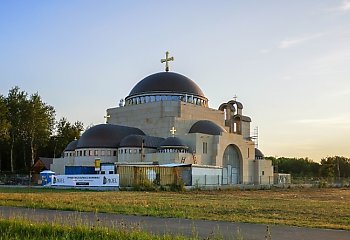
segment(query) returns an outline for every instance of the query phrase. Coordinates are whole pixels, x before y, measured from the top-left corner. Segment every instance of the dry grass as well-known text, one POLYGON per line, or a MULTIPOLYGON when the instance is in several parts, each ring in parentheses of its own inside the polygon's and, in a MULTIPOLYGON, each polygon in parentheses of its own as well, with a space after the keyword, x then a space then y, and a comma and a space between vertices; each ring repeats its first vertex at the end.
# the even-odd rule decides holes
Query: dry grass
POLYGON ((281 224, 299 226, 350 230, 350 189, 303 189, 281 190, 235 191, 207 191, 178 193, 170 192, 127 192, 123 191, 113 192, 73 191, 41 190, 36 189, 12 190, 0 188, 0 205, 69 210, 106 212, 126 214, 202 219, 271 224, 281 224))

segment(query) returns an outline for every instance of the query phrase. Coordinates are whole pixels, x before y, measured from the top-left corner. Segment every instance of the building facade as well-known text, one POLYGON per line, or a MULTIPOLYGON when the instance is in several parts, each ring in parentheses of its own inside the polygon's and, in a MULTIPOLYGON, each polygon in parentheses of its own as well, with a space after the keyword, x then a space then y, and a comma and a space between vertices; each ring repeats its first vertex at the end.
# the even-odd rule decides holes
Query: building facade
POLYGON ((255 144, 252 140, 250 127, 251 119, 243 114, 243 104, 234 99, 221 104, 217 109, 209 108, 208 100, 198 85, 186 76, 172 72, 166 71, 153 74, 143 79, 133 87, 128 96, 120 102, 119 106, 107 110, 107 123, 94 126, 85 131, 79 140, 71 142, 64 151, 62 159, 55 159, 50 169, 57 173, 64 174, 65 166, 93 166, 96 158, 104 162, 114 162, 117 166, 130 164, 134 165, 155 164, 161 165, 174 164, 188 164, 199 167, 197 174, 210 174, 211 169, 217 174, 219 169, 220 174, 218 184, 268 184, 273 182, 273 170, 270 160, 265 160, 261 151, 255 148, 255 144))

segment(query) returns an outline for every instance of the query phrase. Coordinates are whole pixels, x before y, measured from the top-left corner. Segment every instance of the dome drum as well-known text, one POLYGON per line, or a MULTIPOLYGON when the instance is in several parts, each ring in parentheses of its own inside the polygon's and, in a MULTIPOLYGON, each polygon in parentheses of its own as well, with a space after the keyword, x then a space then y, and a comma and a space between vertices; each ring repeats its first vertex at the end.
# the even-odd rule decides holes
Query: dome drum
POLYGON ((187 153, 189 148, 189 147, 182 142, 182 140, 176 137, 169 137, 163 141, 158 149, 158 152, 178 152, 187 153))
POLYGON ((195 95, 183 94, 168 92, 154 92, 156 93, 148 94, 142 94, 129 97, 128 96, 125 100, 125 104, 128 105, 134 105, 148 103, 152 102, 169 101, 180 101, 189 103, 200 106, 208 107, 208 99, 204 97, 195 95))

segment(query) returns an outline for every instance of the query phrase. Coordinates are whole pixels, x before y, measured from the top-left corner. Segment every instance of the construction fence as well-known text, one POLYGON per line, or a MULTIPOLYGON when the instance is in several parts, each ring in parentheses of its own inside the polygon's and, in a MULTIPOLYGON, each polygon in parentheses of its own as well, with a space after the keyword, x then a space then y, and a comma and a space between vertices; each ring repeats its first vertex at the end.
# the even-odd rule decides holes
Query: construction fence
POLYGON ((306 177, 292 177, 292 179, 291 183, 294 184, 305 184, 322 187, 350 187, 350 178, 329 177, 327 178, 307 177, 306 177))
POLYGON ((29 185, 30 183, 30 175, 28 174, 23 174, 5 173, 0 173, 0 185, 29 185))

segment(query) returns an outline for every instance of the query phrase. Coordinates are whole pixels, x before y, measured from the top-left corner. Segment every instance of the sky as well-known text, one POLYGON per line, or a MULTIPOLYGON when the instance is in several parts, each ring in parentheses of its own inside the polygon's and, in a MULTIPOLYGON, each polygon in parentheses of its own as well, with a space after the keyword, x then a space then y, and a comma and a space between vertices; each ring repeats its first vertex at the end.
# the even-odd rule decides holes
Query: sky
POLYGON ((261 0, 173 1, 107 1, 74 0, 66 1, 39 1, 1 0, 0 5, 0 94, 5 96, 12 87, 17 86, 30 94, 38 92, 45 102, 56 109, 56 120, 65 117, 71 122, 82 121, 85 127, 105 122, 106 108, 116 107, 121 99, 126 97, 137 82, 148 75, 165 70, 160 61, 168 50, 176 61, 170 63, 170 70, 185 75, 197 83, 209 100, 209 107, 217 109, 221 103, 231 100, 235 95, 244 106, 243 113, 252 118, 251 128, 258 126, 259 147, 266 156, 307 157, 315 161, 334 155, 350 157, 350 0, 323 0, 313 1, 261 0))

